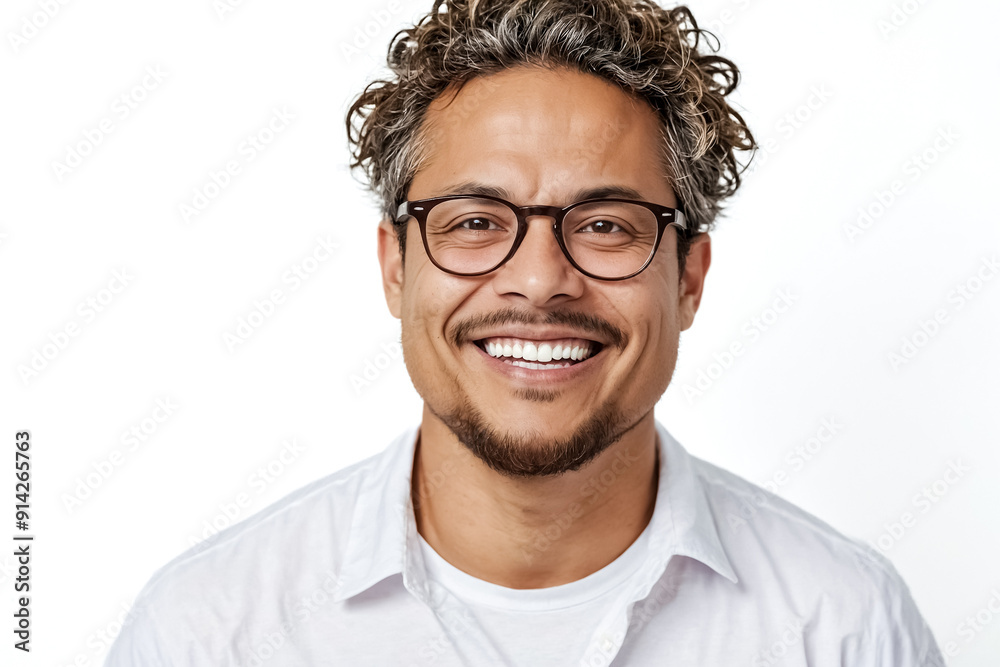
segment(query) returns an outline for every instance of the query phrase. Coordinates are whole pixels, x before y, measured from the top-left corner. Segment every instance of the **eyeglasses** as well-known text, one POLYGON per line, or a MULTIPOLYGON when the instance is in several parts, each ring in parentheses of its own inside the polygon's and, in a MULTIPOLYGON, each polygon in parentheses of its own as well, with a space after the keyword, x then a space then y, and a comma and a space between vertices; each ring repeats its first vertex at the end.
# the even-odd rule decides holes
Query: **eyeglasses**
POLYGON ((442 271, 459 276, 480 276, 494 271, 513 257, 526 235, 529 216, 547 216, 553 218, 552 231, 562 251, 572 266, 588 277, 603 280, 624 280, 635 276, 649 266, 668 226, 673 226, 687 239, 693 235, 682 210, 647 202, 622 199, 597 199, 581 201, 564 208, 549 206, 520 207, 500 198, 484 195, 456 195, 404 202, 398 208, 394 225, 404 225, 412 217, 418 221, 425 250, 432 263, 442 271))

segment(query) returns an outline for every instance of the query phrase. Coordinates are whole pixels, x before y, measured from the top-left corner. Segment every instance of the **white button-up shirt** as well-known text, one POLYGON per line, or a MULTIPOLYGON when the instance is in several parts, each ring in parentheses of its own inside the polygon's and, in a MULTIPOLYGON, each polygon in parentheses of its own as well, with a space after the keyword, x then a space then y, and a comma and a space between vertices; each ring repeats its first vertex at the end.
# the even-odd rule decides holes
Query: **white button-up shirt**
POLYGON ((137 600, 131 616, 105 663, 107 667, 183 666, 188 667, 327 665, 426 666, 532 664, 563 665, 672 665, 682 667, 943 667, 944 659, 894 566, 872 548, 847 538, 808 513, 734 475, 692 456, 657 422, 660 471, 653 517, 640 537, 618 560, 583 580, 550 589, 514 590, 475 580, 441 560, 417 534, 409 482, 418 428, 410 429, 379 454, 315 482, 178 557, 155 574, 137 600), (510 631, 525 618, 504 615, 507 602, 519 610, 544 603, 545 592, 599 602, 597 612, 578 619, 576 605, 538 614, 515 634, 510 631), (571 618, 573 633, 559 623, 571 618))

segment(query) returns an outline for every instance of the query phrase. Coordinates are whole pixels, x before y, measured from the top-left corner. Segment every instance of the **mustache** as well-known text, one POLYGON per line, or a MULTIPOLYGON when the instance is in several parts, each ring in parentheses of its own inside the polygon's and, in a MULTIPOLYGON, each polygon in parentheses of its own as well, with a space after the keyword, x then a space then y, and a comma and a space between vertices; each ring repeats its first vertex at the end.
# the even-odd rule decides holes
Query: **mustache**
POLYGON ((579 312, 563 311, 551 311, 541 315, 535 315, 513 308, 505 308, 491 313, 473 316, 460 322, 453 327, 449 337, 452 343, 457 346, 469 340, 472 333, 477 330, 488 327, 494 327, 510 324, 539 325, 543 324, 568 326, 585 333, 595 334, 600 338, 607 341, 609 345, 622 349, 627 345, 628 337, 621 329, 604 319, 597 316, 579 312))

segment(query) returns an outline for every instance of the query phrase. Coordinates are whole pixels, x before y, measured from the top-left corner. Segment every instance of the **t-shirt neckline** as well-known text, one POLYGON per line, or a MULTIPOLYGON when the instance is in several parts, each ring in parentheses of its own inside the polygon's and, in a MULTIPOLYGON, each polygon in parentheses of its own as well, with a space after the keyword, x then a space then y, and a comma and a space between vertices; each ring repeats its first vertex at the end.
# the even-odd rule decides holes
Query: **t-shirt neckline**
POLYGON ((479 579, 457 568, 443 558, 418 534, 419 543, 428 577, 442 586, 464 602, 511 611, 553 611, 587 603, 605 594, 624 583, 642 565, 647 555, 651 521, 635 541, 616 559, 601 569, 579 580, 556 586, 536 589, 513 589, 479 579))

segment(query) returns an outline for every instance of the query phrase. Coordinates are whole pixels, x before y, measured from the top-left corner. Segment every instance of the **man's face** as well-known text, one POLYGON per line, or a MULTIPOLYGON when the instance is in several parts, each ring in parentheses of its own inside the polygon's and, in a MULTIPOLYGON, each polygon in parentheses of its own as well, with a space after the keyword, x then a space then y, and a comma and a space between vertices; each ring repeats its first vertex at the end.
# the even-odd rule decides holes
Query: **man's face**
MULTIPOLYGON (((388 223, 380 225, 380 258, 389 308, 402 322, 402 341, 407 369, 429 412, 492 468, 512 476, 554 474, 581 467, 649 414, 670 381, 675 365, 680 331, 691 326, 711 254, 705 234, 693 246, 683 281, 679 280, 675 232, 669 227, 651 264, 638 276, 619 282, 586 278, 567 262, 551 230, 552 218, 530 216, 527 234, 514 257, 494 272, 480 277, 458 277, 439 270, 427 258, 416 221, 409 222, 404 265, 388 223), (513 357, 497 358, 488 350, 534 346, 590 349, 583 361, 561 360, 535 368, 513 357)), ((673 207, 678 203, 659 159, 659 121, 653 109, 595 76, 574 71, 519 68, 472 80, 456 96, 450 91, 431 104, 426 131, 428 153, 407 194, 409 200, 468 193, 473 185, 491 187, 516 205, 570 205, 586 191, 607 188, 629 189, 634 195, 612 194, 673 207)))

